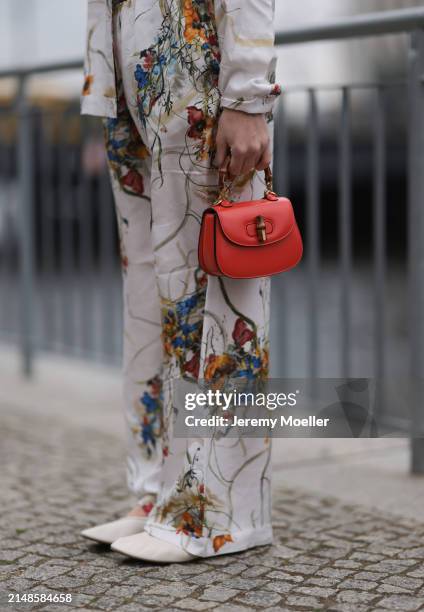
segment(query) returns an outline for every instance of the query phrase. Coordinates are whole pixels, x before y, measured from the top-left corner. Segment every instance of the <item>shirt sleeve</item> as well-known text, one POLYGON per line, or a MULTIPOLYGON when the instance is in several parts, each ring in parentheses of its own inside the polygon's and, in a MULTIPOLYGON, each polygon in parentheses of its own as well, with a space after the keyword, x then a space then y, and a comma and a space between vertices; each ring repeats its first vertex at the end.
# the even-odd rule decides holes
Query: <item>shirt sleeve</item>
POLYGON ((274 0, 215 0, 215 11, 221 58, 219 81, 218 85, 221 93, 221 106, 250 113, 267 113, 271 111, 277 97, 281 92, 280 86, 275 83, 276 53, 274 42, 274 0))

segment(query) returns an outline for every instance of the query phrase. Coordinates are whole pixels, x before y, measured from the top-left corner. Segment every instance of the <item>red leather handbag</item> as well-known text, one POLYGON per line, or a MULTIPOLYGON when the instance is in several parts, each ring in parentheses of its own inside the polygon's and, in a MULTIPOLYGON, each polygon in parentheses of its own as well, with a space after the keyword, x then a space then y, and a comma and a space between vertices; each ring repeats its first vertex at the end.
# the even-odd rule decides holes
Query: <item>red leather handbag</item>
POLYGON ((298 264, 301 259, 303 251, 303 242, 296 221, 292 205, 289 199, 277 196, 272 189, 272 173, 269 167, 265 170, 266 188, 263 198, 255 201, 233 202, 228 197, 231 186, 226 180, 226 171, 220 172, 220 194, 217 200, 203 212, 198 245, 199 266, 210 275, 242 279, 269 276, 289 270, 298 264))

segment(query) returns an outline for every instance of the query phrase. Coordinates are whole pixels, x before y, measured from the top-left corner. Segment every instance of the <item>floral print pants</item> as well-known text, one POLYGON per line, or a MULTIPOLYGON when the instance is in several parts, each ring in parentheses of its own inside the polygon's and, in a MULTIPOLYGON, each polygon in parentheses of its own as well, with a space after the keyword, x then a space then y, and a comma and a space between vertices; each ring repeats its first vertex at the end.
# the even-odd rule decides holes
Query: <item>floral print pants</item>
MULTIPOLYGON (((158 494, 145 530, 156 537, 177 544, 196 556, 211 556, 271 543, 270 439, 257 438, 177 438, 172 435, 173 415, 184 407, 173 405, 172 382, 180 378, 195 382, 200 379, 219 385, 221 380, 266 378, 268 373, 270 278, 239 280, 207 276, 198 265, 197 246, 202 211, 217 195, 217 171, 212 167, 213 137, 219 110, 219 97, 215 79, 217 51, 214 47, 213 24, 207 19, 201 32, 210 46, 181 57, 175 55, 177 39, 191 34, 178 31, 178 24, 160 14, 159 6, 145 17, 144 48, 134 53, 135 44, 128 3, 119 3, 114 16, 114 49, 118 96, 118 118, 104 119, 107 153, 115 198, 121 250, 124 299, 124 393, 128 438, 128 487, 140 499, 147 494, 158 494)), ((263 180, 253 172, 239 179, 234 192, 235 200, 262 197, 263 180)))

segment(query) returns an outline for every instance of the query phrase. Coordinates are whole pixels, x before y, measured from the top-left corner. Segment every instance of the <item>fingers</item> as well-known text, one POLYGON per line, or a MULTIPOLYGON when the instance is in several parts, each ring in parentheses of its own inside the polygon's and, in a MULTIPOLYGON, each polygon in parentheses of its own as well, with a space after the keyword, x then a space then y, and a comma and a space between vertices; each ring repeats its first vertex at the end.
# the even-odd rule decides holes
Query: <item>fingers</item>
POLYGON ((227 179, 231 180, 236 177, 231 176, 233 175, 232 174, 229 169, 230 161, 231 161, 231 157, 228 153, 223 162, 219 167, 219 170, 224 172, 227 179))
POLYGON ((216 168, 222 169, 229 154, 231 158, 226 171, 233 176, 240 176, 245 175, 255 170, 264 170, 271 161, 270 139, 264 115, 249 115, 240 111, 223 109, 218 122, 215 146, 215 153, 213 164, 216 168))
POLYGON ((261 171, 265 170, 271 163, 271 152, 269 144, 268 144, 263 151, 262 155, 258 162, 256 163, 255 168, 256 170, 261 171))
POLYGON ((218 130, 216 141, 216 151, 214 159, 214 166, 217 168, 222 168, 228 155, 228 148, 229 150, 228 144, 225 138, 221 135, 218 130))
POLYGON ((230 162, 228 167, 228 171, 234 176, 238 176, 242 174, 242 170, 244 158, 245 153, 243 148, 239 145, 235 145, 235 146, 231 148, 231 157, 230 162))
POLYGON ((262 140, 258 139, 246 145, 237 144, 231 148, 231 160, 229 168, 232 175, 241 175, 246 174, 253 169, 264 170, 271 161, 271 156, 269 143, 269 139, 262 140))

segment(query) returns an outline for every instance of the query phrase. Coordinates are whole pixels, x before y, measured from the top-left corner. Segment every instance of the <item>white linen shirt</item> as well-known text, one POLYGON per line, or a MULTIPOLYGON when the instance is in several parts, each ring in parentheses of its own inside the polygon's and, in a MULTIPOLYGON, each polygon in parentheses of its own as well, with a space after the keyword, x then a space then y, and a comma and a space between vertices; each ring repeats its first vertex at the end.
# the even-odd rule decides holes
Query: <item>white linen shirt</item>
MULTIPOLYGON (((221 55, 218 85, 221 97, 221 106, 235 109, 250 113, 266 113, 271 111, 276 98, 280 93, 280 86, 275 83, 276 55, 274 45, 274 0, 205 0, 201 6, 211 6, 215 13, 218 42, 221 55)), ((88 13, 86 46, 84 66, 84 82, 81 100, 81 113, 85 114, 116 118, 117 108, 113 46, 112 19, 112 0, 88 0, 88 13)), ((146 0, 124 0, 134 4, 134 14, 143 18, 142 13, 146 8, 146 0)), ((196 6, 196 0, 178 0, 184 8, 189 2, 196 6)), ((163 2, 163 0, 148 0, 149 7, 155 2, 163 2)))

